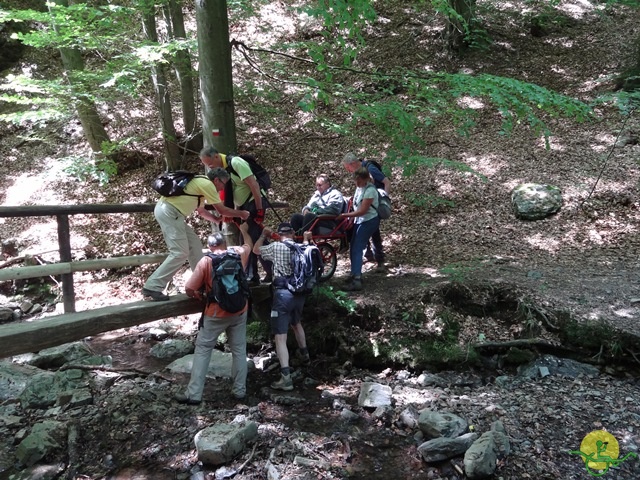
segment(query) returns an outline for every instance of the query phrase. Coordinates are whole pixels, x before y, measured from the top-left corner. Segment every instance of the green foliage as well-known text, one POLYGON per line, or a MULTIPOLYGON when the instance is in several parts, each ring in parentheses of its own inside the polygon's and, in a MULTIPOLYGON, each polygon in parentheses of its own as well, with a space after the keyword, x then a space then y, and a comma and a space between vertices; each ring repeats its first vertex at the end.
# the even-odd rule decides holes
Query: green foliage
POLYGON ((26 75, 11 77, 0 88, 7 92, 0 100, 22 106, 19 111, 0 117, 0 120, 15 122, 30 121, 43 121, 62 118, 71 114, 78 101, 88 100, 94 102, 113 102, 125 97, 137 97, 148 91, 150 67, 158 63, 165 63, 179 50, 186 50, 192 53, 196 50, 196 39, 180 39, 152 45, 142 38, 140 15, 135 4, 128 7, 114 5, 92 6, 81 3, 74 5, 64 6, 49 4, 49 11, 43 12, 32 10, 6 10, 0 12, 0 22, 13 21, 24 22, 32 26, 32 30, 14 35, 25 44, 42 50, 59 49, 74 49, 82 53, 85 64, 82 69, 66 72, 64 78, 56 78, 45 81, 26 75))
POLYGON ((530 362, 536 358, 536 354, 530 350, 513 347, 508 350, 504 356, 505 363, 513 365, 521 365, 526 364, 530 362))
POLYGON ((478 356, 474 349, 463 347, 459 342, 460 324, 448 311, 442 311, 435 322, 434 328, 423 328, 426 320, 424 312, 414 309, 403 313, 400 319, 410 324, 406 336, 398 335, 370 338, 369 343, 357 346, 356 358, 365 366, 380 365, 388 365, 389 361, 411 368, 423 368, 431 366, 445 367, 450 368, 452 364, 475 362, 478 356))
POLYGON ((69 175, 81 181, 96 181, 102 186, 108 183, 110 179, 117 174, 117 164, 111 158, 99 157, 93 157, 89 159, 79 156, 68 156, 59 160, 67 165, 62 170, 69 175))
POLYGON ((413 326, 421 326, 425 319, 424 312, 417 308, 413 308, 413 309, 402 312, 401 316, 401 320, 406 323, 413 326))
POLYGON ((262 321, 254 321, 247 324, 246 332, 247 338, 247 342, 251 344, 260 344, 266 342, 270 339, 270 331, 268 322, 262 321))
POLYGON ((322 21, 323 28, 321 34, 325 41, 321 42, 311 42, 307 45, 309 57, 315 61, 317 70, 326 74, 325 80, 330 82, 332 74, 327 65, 337 65, 350 66, 357 55, 358 47, 364 44, 363 30, 367 24, 378 17, 370 0, 319 0, 308 6, 302 7, 298 10, 322 21))
POLYGON ((473 275, 474 272, 480 268, 480 261, 478 260, 473 262, 458 262, 447 265, 439 270, 440 273, 447 276, 454 283, 462 284, 469 281, 473 275))
POLYGON ((357 305, 355 301, 348 296, 348 294, 343 291, 334 289, 334 287, 326 285, 322 285, 316 288, 316 291, 319 296, 329 301, 330 304, 334 304, 346 310, 350 314, 355 313, 357 305))
POLYGON ((455 202, 438 196, 428 194, 416 193, 410 193, 406 195, 406 199, 412 204, 419 207, 429 210, 437 208, 441 206, 451 208, 455 207, 455 202))
POLYGON ((431 0, 431 5, 436 12, 448 20, 449 24, 459 30, 466 47, 478 50, 487 50, 491 42, 488 32, 480 26, 475 13, 476 8, 476 4, 475 0, 467 0, 467 8, 466 12, 460 12, 454 8, 450 0, 431 0))
POLYGON ((570 347, 575 347, 586 350, 595 355, 591 357, 602 363, 610 359, 616 361, 620 361, 628 366, 632 361, 629 354, 633 357, 633 361, 637 361, 636 355, 633 353, 636 349, 637 342, 635 337, 627 335, 622 331, 617 330, 602 320, 583 321, 570 320, 564 324, 560 334, 563 344, 570 347))
POLYGON ((509 78, 483 74, 479 75, 438 73, 426 76, 402 69, 392 74, 359 72, 361 79, 358 83, 346 85, 314 79, 308 79, 309 88, 300 104, 303 111, 318 111, 323 103, 336 108, 343 113, 346 119, 342 124, 324 122, 326 127, 347 136, 360 127, 372 127, 386 143, 384 152, 371 151, 371 145, 364 145, 372 156, 384 156, 390 166, 401 166, 404 175, 413 175, 418 168, 431 168, 441 166, 482 176, 463 163, 447 159, 424 156, 421 152, 428 150, 429 128, 442 118, 450 119, 456 127, 459 135, 467 136, 472 133, 479 115, 489 110, 498 112, 502 121, 501 132, 509 136, 519 127, 527 126, 535 135, 543 135, 548 145, 551 132, 547 125, 548 118, 565 117, 580 122, 594 118, 590 105, 533 84, 509 78))

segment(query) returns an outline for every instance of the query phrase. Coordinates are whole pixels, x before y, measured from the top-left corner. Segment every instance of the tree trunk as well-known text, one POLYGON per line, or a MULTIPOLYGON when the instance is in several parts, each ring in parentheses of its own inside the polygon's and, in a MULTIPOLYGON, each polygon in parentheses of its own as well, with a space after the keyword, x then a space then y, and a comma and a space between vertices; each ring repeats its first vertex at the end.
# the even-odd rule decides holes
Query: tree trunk
MULTIPOLYGON (((164 145, 164 150, 166 165, 169 170, 175 170, 181 168, 180 153, 177 141, 177 137, 172 115, 170 97, 165 74, 163 68, 160 64, 155 64, 151 70, 151 75, 157 99, 161 122, 164 145)), ((143 20, 143 26, 145 34, 148 40, 154 43, 158 42, 154 10, 142 12, 143 20)))
POLYGON ((455 51, 459 51, 466 47, 471 24, 475 14, 475 0, 448 0, 450 6, 459 16, 449 16, 447 32, 448 34, 448 44, 451 49, 455 51))
POLYGON ((195 0, 198 38, 199 68, 203 124, 203 140, 205 146, 214 146, 220 151, 224 153, 237 151, 237 144, 235 124, 235 114, 233 96, 231 53, 226 0, 195 0), (220 132, 219 136, 213 137, 211 132, 215 129, 220 132))
MULTIPOLYGON (((197 123, 194 88, 194 73, 189 52, 185 49, 176 52, 173 59, 176 76, 180 84, 184 127, 187 148, 194 150, 199 151, 202 145, 202 137, 200 133, 196 131, 197 127, 197 123)), ((164 10, 166 22, 169 27, 169 37, 178 40, 185 40, 186 36, 182 6, 177 0, 168 0, 168 3, 164 10)))
MULTIPOLYGON (((76 106, 77 113, 82 126, 85 138, 93 152, 98 153, 102 153, 102 143, 110 141, 107 133, 101 120, 95 104, 83 90, 81 85, 74 81, 74 72, 80 72, 84 70, 84 61, 82 57, 81 52, 75 49, 64 48, 60 48, 61 60, 73 93, 76 106)), ((54 0, 54 3, 61 6, 68 6, 68 0, 54 0)))

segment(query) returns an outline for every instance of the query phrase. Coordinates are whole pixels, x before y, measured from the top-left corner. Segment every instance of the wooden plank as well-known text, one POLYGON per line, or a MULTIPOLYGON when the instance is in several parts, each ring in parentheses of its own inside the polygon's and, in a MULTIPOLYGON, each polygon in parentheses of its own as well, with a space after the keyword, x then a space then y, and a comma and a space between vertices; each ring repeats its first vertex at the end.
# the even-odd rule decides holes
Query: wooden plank
POLYGON ((0 358, 31 352, 36 352, 42 349, 80 340, 86 337, 122 328, 129 327, 171 317, 201 312, 203 307, 202 303, 181 294, 170 297, 170 300, 161 302, 141 301, 51 317, 47 317, 31 322, 14 323, 0 326, 0 358))
POLYGON ((18 217, 41 216, 70 215, 79 214, 129 213, 146 212, 153 212, 156 204, 154 203, 135 204, 91 204, 69 205, 43 205, 21 206, 0 206, 0 217, 18 217))
POLYGON ((116 257, 61 263, 0 269, 0 282, 10 280, 33 278, 52 275, 53 276, 82 271, 90 271, 104 269, 120 268, 130 266, 137 266, 145 264, 160 263, 164 261, 168 254, 151 254, 147 255, 116 257))

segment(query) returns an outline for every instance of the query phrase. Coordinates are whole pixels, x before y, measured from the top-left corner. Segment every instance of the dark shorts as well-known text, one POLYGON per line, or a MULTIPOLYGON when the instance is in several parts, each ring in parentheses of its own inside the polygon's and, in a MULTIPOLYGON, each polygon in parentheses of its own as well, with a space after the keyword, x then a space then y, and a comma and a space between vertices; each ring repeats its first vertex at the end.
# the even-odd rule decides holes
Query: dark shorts
POLYGON ((270 321, 272 334, 287 334, 290 325, 295 325, 300 323, 306 296, 302 295, 294 295, 286 289, 276 288, 273 293, 273 298, 270 321))

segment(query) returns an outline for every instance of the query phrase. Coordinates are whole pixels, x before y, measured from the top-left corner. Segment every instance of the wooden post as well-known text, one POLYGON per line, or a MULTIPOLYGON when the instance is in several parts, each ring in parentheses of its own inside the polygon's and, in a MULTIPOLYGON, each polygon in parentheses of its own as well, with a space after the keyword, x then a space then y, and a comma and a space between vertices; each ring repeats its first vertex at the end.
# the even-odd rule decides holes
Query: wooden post
MULTIPOLYGON (((71 253, 69 215, 57 215, 58 229, 58 237, 60 257, 60 262, 71 262, 72 258, 71 253)), ((66 273, 61 275, 62 282, 63 304, 65 313, 71 313, 75 312, 75 295, 73 281, 73 273, 66 273)))

